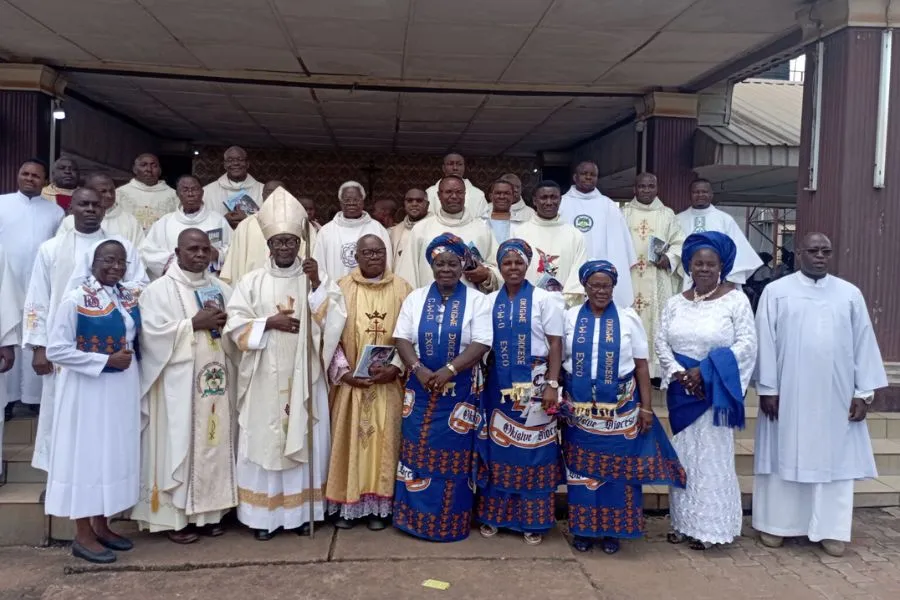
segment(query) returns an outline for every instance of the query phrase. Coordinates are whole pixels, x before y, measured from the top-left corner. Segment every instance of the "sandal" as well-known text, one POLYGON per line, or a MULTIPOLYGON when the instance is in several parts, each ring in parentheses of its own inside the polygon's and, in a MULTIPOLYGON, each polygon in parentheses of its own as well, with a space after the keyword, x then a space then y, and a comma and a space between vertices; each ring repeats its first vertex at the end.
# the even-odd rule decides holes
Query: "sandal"
POLYGON ((486 524, 482 524, 480 528, 480 533, 483 537, 488 538, 495 537, 498 533, 498 528, 492 525, 486 524))
POLYGON ((167 533, 168 539, 174 543, 184 545, 191 544, 195 542, 199 539, 199 535, 189 531, 171 531, 167 533))
POLYGON ((532 533, 524 533, 524 539, 525 543, 529 545, 534 546, 538 545, 542 543, 543 538, 542 534, 532 533))
POLYGON ((612 555, 616 553, 620 550, 620 541, 616 538, 611 538, 607 537, 602 539, 602 549, 604 553, 608 555, 612 555))
POLYGON ((687 536, 673 530, 667 533, 666 539, 668 543, 673 544, 679 544, 683 543, 687 540, 687 536))
POLYGON ((572 545, 574 549, 580 552, 587 552, 591 550, 593 546, 593 541, 588 538, 581 537, 576 535, 573 540, 572 545))

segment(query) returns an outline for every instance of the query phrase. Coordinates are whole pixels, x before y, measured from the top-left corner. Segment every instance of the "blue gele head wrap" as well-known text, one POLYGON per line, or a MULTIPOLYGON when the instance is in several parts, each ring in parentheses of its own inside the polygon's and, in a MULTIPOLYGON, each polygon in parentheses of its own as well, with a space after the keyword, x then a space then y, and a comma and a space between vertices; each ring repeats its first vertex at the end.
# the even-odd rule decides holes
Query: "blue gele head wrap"
POLYGON ((723 282, 733 269, 737 251, 736 246, 729 236, 720 232, 709 231, 690 234, 683 244, 682 255, 682 264, 685 272, 690 274, 690 262, 695 253, 702 249, 710 249, 718 255, 722 264, 722 268, 719 279, 723 282))
POLYGON ((527 265, 529 265, 533 256, 533 252, 531 246, 524 240, 516 238, 512 238, 500 244, 496 257, 498 265, 502 262, 503 257, 509 252, 513 252, 519 255, 527 265))
POLYGON ((609 276, 614 286, 617 284, 618 276, 618 272, 616 268, 611 262, 604 260, 594 260, 584 263, 579 270, 579 279, 582 285, 586 285, 589 278, 596 273, 603 273, 609 276))
POLYGON ((457 256, 464 264, 469 253, 469 248, 461 238, 449 232, 445 232, 432 240, 428 245, 426 249, 426 259, 430 266, 437 256, 444 253, 451 253, 457 256))

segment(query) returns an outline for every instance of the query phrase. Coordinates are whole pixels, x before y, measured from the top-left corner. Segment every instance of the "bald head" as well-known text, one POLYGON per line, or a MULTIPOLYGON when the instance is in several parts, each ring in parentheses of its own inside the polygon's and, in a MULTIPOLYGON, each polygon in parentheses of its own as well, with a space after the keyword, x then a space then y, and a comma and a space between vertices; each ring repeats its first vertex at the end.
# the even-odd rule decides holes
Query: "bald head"
POLYGON ((158 184, 161 174, 161 169, 158 157, 151 153, 143 153, 136 157, 133 166, 132 173, 137 181, 147 186, 152 186, 158 184))
POLYGON ((280 187, 286 189, 286 185, 282 181, 278 180, 271 180, 266 182, 263 188, 262 198, 264 202, 276 189, 280 187))
POLYGON ((316 206, 314 202, 310 197, 302 196, 297 199, 306 211, 309 221, 316 222, 317 210, 316 206))
POLYGON ((812 232, 805 235, 801 241, 799 255, 801 272, 808 277, 814 280, 818 280, 826 276, 829 270, 833 254, 832 244, 830 240, 824 233, 816 232, 812 232))
POLYGON ((175 251, 176 258, 179 266, 182 270, 193 273, 204 273, 210 265, 212 254, 212 245, 206 232, 196 228, 189 228, 184 230, 179 234, 175 251))
POLYGON ((635 197, 641 204, 648 205, 654 201, 658 193, 657 177, 651 173, 646 172, 638 175, 635 180, 635 197))
POLYGON ((246 151, 242 148, 238 146, 232 146, 227 149, 224 154, 224 165, 226 173, 229 179, 236 182, 241 182, 245 180, 247 176, 249 167, 249 163, 246 151))
POLYGON ((115 193, 115 184, 112 178, 108 175, 104 173, 92 173, 85 179, 85 187, 92 189, 98 193, 105 210, 108 211, 115 205, 116 198, 115 193))
POLYGON ((512 173, 507 173, 500 177, 500 180, 509 182, 513 187, 515 197, 513 202, 517 202, 521 197, 522 185, 522 181, 516 174, 512 173))
POLYGON ((427 193, 423 190, 419 188, 412 188, 405 193, 404 200, 404 212, 411 222, 417 222, 427 215, 429 208, 429 203, 427 193))
POLYGON ((455 153, 449 153, 444 158, 442 168, 444 176, 456 176, 462 178, 465 174, 465 159, 461 154, 455 153))
POLYGON ((368 234, 361 237, 357 242, 356 257, 361 274, 366 278, 370 279, 379 278, 384 275, 387 265, 387 252, 385 242, 379 237, 372 234, 368 234))
POLYGON ((397 207, 396 202, 390 199, 378 199, 373 205, 372 217, 388 229, 395 225, 395 215, 397 211, 397 207))
POLYGON ((577 190, 582 193, 587 194, 593 192, 596 188, 599 173, 597 165, 591 161, 583 161, 577 165, 573 177, 573 182, 577 190))
POLYGON ((54 162, 51 171, 51 180, 53 184, 59 188, 70 190, 77 187, 80 177, 79 168, 76 162, 70 158, 63 157, 54 162))

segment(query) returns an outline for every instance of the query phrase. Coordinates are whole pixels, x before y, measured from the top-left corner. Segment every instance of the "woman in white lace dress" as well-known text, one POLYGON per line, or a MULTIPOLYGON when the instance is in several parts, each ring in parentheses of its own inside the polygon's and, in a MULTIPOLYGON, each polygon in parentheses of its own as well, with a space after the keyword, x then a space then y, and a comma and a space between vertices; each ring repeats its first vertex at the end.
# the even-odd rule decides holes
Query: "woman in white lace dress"
POLYGON ((682 262, 694 281, 693 288, 670 299, 663 309, 655 344, 660 363, 663 389, 667 388, 667 402, 674 435, 672 442, 687 473, 687 488, 670 490, 670 513, 673 528, 667 539, 674 544, 689 541, 692 549, 703 550, 713 545, 730 543, 740 534, 742 522, 741 494, 734 464, 734 428, 744 426, 743 398, 755 365, 757 345, 753 314, 747 297, 724 280, 733 266, 736 252, 734 243, 725 235, 714 231, 690 235, 684 243, 682 262))

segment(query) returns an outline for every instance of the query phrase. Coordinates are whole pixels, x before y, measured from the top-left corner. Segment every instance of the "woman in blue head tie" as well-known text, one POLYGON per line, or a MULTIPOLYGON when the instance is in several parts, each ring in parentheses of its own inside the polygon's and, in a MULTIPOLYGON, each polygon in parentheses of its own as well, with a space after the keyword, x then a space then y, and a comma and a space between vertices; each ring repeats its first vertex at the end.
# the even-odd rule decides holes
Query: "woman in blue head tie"
POLYGON ((569 529, 574 534, 573 548, 583 552, 591 548, 595 540, 601 539, 604 553, 613 554, 619 550, 619 538, 639 538, 643 533, 642 485, 652 484, 685 486, 685 474, 672 447, 652 411, 647 339, 640 318, 633 309, 616 307, 611 298, 619 275, 610 262, 601 260, 586 262, 578 272, 588 301, 567 311, 565 326, 565 395, 560 411, 567 416, 563 432, 563 453, 566 469, 569 511, 569 529))
POLYGON ((523 533, 526 544, 537 545, 555 523, 555 494, 562 477, 559 453, 556 418, 544 411, 558 403, 559 374, 561 369, 564 305, 563 296, 534 287, 525 278, 532 256, 532 248, 522 239, 511 239, 500 245, 496 261, 505 284, 488 298, 492 307, 493 343, 478 440, 477 484, 480 490, 476 513, 484 537, 492 537, 502 528, 523 533))
POLYGON ((689 542, 691 549, 703 550, 714 544, 730 543, 741 532, 742 520, 741 494, 734 461, 734 428, 744 427, 744 395, 756 362, 757 342, 753 315, 748 298, 725 279, 731 270, 736 256, 736 245, 727 235, 717 232, 703 232, 689 235, 683 246, 682 265, 693 281, 693 288, 669 299, 662 311, 655 346, 660 363, 663 389, 667 389, 667 402, 675 447, 688 475, 688 488, 670 490, 671 529, 667 539, 672 543, 689 542))
POLYGON ((477 365, 492 344, 491 308, 486 295, 459 282, 469 250, 461 238, 445 232, 426 247, 426 257, 433 271, 435 283, 415 290, 404 300, 394 333, 398 353, 411 374, 405 391, 401 431, 402 437, 393 508, 393 523, 398 529, 427 540, 449 542, 466 538, 470 530, 475 485, 472 476, 472 454, 480 417, 481 372, 477 365))

